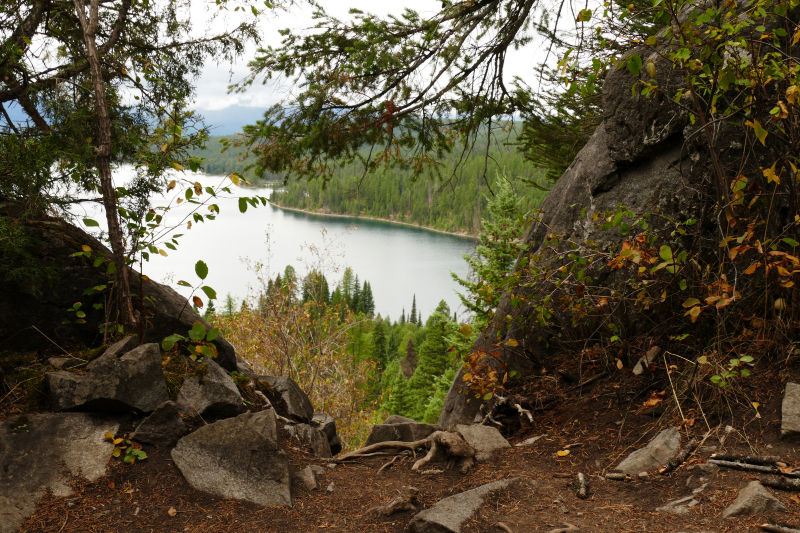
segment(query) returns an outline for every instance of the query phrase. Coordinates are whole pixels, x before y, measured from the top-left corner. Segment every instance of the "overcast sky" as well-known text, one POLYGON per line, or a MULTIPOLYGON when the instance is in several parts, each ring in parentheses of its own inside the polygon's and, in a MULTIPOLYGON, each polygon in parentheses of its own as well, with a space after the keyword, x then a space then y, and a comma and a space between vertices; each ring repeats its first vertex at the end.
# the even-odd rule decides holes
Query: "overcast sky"
MULTIPOLYGON (((201 111, 219 111, 234 106, 248 106, 264 108, 281 101, 285 87, 276 87, 272 82, 268 85, 254 84, 245 94, 228 94, 227 88, 231 81, 236 82, 246 77, 249 72, 246 63, 254 57, 255 50, 252 46, 235 65, 216 65, 212 63, 207 64, 201 79, 197 82, 197 96, 195 102, 195 108, 201 111)), ((349 10, 354 8, 384 16, 390 13, 400 15, 407 8, 413 9, 424 15, 433 15, 441 6, 441 0, 396 0, 391 2, 383 0, 321 0, 321 4, 329 14, 341 19, 347 19, 349 10)), ((290 12, 262 18, 264 26, 264 45, 279 46, 280 38, 278 30, 286 28, 298 31, 302 31, 313 26, 310 8, 306 5, 297 5, 290 12)), ((510 51, 506 66, 506 71, 509 78, 515 75, 528 79, 542 54, 542 47, 536 44, 519 51, 510 51)), ((235 14, 230 14, 214 24, 226 23, 233 24, 236 19, 235 14)), ((204 19, 203 12, 198 12, 192 15, 204 19)))

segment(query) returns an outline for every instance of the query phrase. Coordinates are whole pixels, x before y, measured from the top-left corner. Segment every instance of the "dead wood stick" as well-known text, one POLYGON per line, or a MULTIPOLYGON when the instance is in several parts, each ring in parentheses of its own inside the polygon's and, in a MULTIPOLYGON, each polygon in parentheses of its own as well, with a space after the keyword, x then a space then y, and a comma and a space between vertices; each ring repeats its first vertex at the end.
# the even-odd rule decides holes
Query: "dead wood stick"
POLYGON ((585 386, 607 375, 607 372, 602 372, 574 386, 566 391, 567 393, 585 386))
POLYGON ((549 531, 548 533, 574 533, 580 531, 580 528, 572 524, 564 522, 563 525, 567 527, 561 528, 557 528, 549 531))
POLYGON ((589 491, 588 482, 585 475, 582 473, 577 473, 577 497, 581 499, 587 499, 589 491))
POLYGON ((767 478, 761 480, 762 485, 764 485, 775 488, 780 490, 793 491, 800 491, 800 479, 772 478, 767 478))
POLYGON ((717 453, 712 455, 711 454, 711 459, 746 463, 752 464, 769 466, 781 461, 781 458, 777 456, 740 454, 730 453, 717 453))
POLYGON ((678 468, 684 463, 697 447, 697 438, 692 438, 685 446, 682 450, 681 450, 665 465, 659 468, 658 473, 663 474, 670 472, 678 468))
POLYGON ((760 528, 766 531, 774 533, 800 533, 800 529, 793 528, 787 527, 771 524, 766 523, 758 526, 760 528))
POLYGON ((527 416, 530 422, 533 423, 533 417, 530 411, 521 407, 522 406, 518 403, 514 403, 513 406, 514 407, 519 411, 521 417, 523 414, 527 416))
POLYGON ((612 472, 610 473, 606 473, 604 477, 609 480, 620 481, 626 481, 628 478, 627 474, 623 473, 612 472))
POLYGON ((497 527, 501 529, 507 533, 514 533, 512 529, 506 524, 502 522, 495 523, 496 527, 497 527))
POLYGON ((708 462, 722 467, 740 470, 757 472, 769 474, 780 474, 780 471, 777 467, 771 466, 754 465, 750 464, 734 462, 722 460, 710 459, 708 462))

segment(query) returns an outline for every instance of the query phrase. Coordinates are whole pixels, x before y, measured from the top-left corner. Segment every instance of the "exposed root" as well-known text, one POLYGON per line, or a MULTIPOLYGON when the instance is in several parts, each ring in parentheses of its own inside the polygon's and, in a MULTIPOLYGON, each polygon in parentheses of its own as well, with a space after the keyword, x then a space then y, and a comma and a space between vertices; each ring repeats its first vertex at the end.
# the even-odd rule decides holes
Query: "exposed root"
POLYGON ((408 511, 416 511, 416 506, 418 490, 415 487, 405 486, 398 490, 398 495, 392 500, 384 505, 370 508, 367 512, 369 514, 375 514, 387 516, 397 512, 408 511))
POLYGON ((466 473, 474 464, 475 450, 457 433, 438 431, 430 435, 427 440, 431 446, 428 454, 413 465, 411 470, 416 471, 438 456, 443 456, 447 463, 449 469, 453 462, 457 461, 460 467, 461 473, 466 473))
POLYGON ((380 475, 382 471, 390 466, 395 463, 400 456, 396 454, 396 456, 392 458, 389 462, 385 463, 377 472, 376 475, 380 475))

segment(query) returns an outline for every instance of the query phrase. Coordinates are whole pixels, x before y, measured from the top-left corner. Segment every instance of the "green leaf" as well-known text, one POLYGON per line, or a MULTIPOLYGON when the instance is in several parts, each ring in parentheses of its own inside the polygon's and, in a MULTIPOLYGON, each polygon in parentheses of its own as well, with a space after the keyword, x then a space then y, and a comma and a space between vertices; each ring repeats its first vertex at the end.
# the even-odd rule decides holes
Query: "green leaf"
POLYGON ((85 218, 84 217, 83 222, 87 227, 99 227, 99 223, 93 219, 85 218))
POLYGON ((685 279, 681 279, 679 283, 679 287, 682 291, 687 289, 687 284, 685 279))
POLYGON ((682 305, 686 308, 692 307, 701 304, 699 300, 695 298, 690 298, 685 301, 682 305))
POLYGON ((206 329, 204 325, 200 322, 195 322, 189 334, 190 339, 195 341, 199 341, 204 339, 206 335, 206 329))
POLYGON ((659 255, 664 261, 668 261, 672 259, 673 255, 672 251, 670 247, 666 245, 661 245, 659 255))
POLYGON ((191 287, 191 284, 183 280, 180 280, 176 283, 180 286, 191 287))
POLYGON ((633 76, 638 77, 640 73, 642 65, 642 61, 641 57, 637 54, 632 54, 627 61, 627 67, 629 71, 633 76))
POLYGON ((782 241, 790 246, 795 247, 799 245, 800 245, 800 243, 799 243, 793 239, 789 238, 783 238, 782 241))
POLYGON ((219 329, 215 327, 207 333, 206 338, 207 341, 210 342, 216 339, 219 335, 219 329))
POLYGON ((247 209, 248 205, 248 204, 245 198, 240 198, 239 201, 239 209, 241 213, 245 213, 247 209))
POLYGON ((208 266, 201 260, 196 263, 195 267, 195 271, 198 277, 203 280, 207 277, 208 273, 208 266))
POLYGON ((217 295, 214 289, 208 286, 204 286, 200 288, 206 295, 209 299, 217 299, 217 295))

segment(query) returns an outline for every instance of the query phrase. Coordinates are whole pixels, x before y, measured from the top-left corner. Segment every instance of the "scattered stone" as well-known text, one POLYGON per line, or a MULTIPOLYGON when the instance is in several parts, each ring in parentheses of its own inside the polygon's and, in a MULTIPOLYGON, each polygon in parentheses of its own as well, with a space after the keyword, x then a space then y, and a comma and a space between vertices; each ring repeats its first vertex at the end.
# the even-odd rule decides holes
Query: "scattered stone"
POLYGON ((688 467, 687 470, 700 475, 705 476, 709 476, 713 475, 719 471, 720 467, 717 465, 710 463, 704 463, 700 464, 695 464, 688 467))
POLYGON ((528 446, 533 444, 542 438, 547 436, 549 434, 543 434, 538 436, 532 437, 516 444, 513 446, 517 447, 528 446))
POLYGON ((79 368, 87 363, 85 360, 71 357, 52 357, 48 359, 48 363, 54 367, 60 370, 71 370, 79 368))
POLYGON ((563 506, 558 510, 563 514, 568 514, 569 512, 568 508, 564 506, 563 506))
POLYGON ((180 412, 185 415, 218 418, 226 418, 235 416, 245 411, 241 395, 230 375, 213 360, 206 357, 201 364, 193 364, 194 372, 186 377, 180 389, 176 403, 180 412))
POLYGON ((644 471, 638 473, 638 478, 642 480, 644 480, 648 478, 649 476, 648 472, 644 471))
POLYGON ((724 510, 722 514, 723 518, 729 518, 741 516, 745 516, 775 511, 780 512, 787 511, 782 503, 757 481, 753 481, 740 491, 735 501, 724 510))
POLYGON ((646 446, 632 453, 616 467, 616 470, 632 475, 636 475, 640 472, 653 470, 666 463, 675 455, 679 448, 680 444, 680 434, 675 428, 671 427, 661 432, 646 446))
POLYGON ((657 346, 653 346, 644 356, 642 356, 632 370, 633 374, 637 375, 641 375, 644 371, 649 371, 651 363, 659 356, 661 352, 661 348, 657 346))
POLYGON ((299 472, 298 477, 302 482, 307 491, 316 490, 318 487, 318 485, 315 472, 310 466, 308 466, 299 472))
POLYGON ((327 471, 324 467, 317 465, 309 465, 309 468, 317 475, 324 475, 328 472, 327 471))
POLYGON ((294 434, 299 441, 312 449, 314 456, 320 459, 328 459, 333 458, 328 440, 324 432, 306 424, 297 424, 294 429, 294 434))
POLYGON ((171 401, 167 401, 156 408, 156 409, 150 416, 140 423, 131 439, 137 442, 159 446, 165 446, 173 443, 188 432, 188 429, 180 416, 178 408, 175 403, 171 401))
POLYGON ((56 496, 68 496, 73 493, 63 474, 80 475, 92 482, 105 475, 113 444, 104 437, 107 432, 115 434, 120 426, 117 422, 85 413, 57 413, 28 415, 8 418, 0 423, 0 533, 14 533, 34 510, 36 501, 49 490, 56 496))
POLYGON ((298 422, 306 423, 310 423, 314 414, 314 409, 312 404, 308 397, 294 380, 287 376, 273 377, 267 376, 263 376, 259 378, 267 381, 274 390, 279 393, 286 406, 288 417, 298 422))
POLYGON ((390 424, 387 423, 374 425, 368 438, 365 444, 367 446, 381 442, 395 441, 408 442, 413 442, 425 439, 433 433, 441 429, 438 425, 419 423, 414 421, 408 422, 404 422, 396 419, 390 424))
POLYGON ((494 450, 511 447, 509 443, 500 433, 496 428, 490 426, 476 425, 457 425, 455 429, 473 449, 477 452, 475 458, 479 461, 487 461, 491 456, 491 454, 494 450))
POLYGON ((142 345, 118 357, 117 343, 110 348, 99 358, 91 362, 87 367, 87 375, 79 375, 66 371, 51 372, 45 375, 53 410, 79 410, 118 412, 127 411, 131 408, 141 412, 152 412, 160 405, 169 399, 161 365, 160 346, 154 343, 142 345))
POLYGON ((171 453, 172 458, 192 487, 221 497, 243 500, 266 506, 291 506, 290 480, 288 460, 278 441, 277 424, 274 410, 266 410, 255 413, 245 413, 233 418, 224 419, 202 427, 181 439, 171 453))
POLYGON ((667 512, 678 515, 683 515, 688 513, 689 511, 686 505, 682 505, 685 503, 695 501, 693 496, 688 496, 680 499, 669 502, 663 506, 657 508, 656 511, 667 512))
POLYGON ((800 437, 800 384, 794 383, 786 383, 785 392, 782 404, 782 413, 781 432, 783 438, 791 438, 800 437))
POLYGON ((326 490, 328 493, 332 493, 333 492, 335 487, 335 483, 333 482, 331 482, 328 486, 326 490))
POLYGON ((475 513, 483 504, 485 499, 489 494, 506 488, 518 482, 520 478, 515 478, 493 482, 443 499, 431 507, 415 515, 409 524, 409 532, 414 533, 460 533, 462 527, 475 513))
POLYGON ((329 469, 334 469, 338 466, 337 463, 330 463, 326 465, 329 469))

